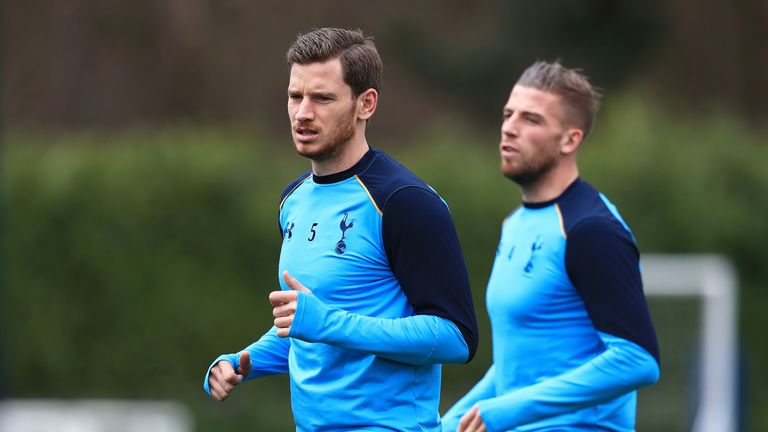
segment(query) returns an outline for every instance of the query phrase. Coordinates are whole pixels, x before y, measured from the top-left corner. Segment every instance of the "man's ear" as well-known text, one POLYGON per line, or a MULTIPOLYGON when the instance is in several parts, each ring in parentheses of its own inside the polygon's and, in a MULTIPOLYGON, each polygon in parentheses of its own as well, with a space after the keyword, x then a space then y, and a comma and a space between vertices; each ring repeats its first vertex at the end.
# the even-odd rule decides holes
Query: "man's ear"
POLYGON ((578 128, 571 128, 566 130, 561 140, 561 153, 566 155, 575 153, 579 148, 584 137, 584 134, 582 130, 578 128))
POLYGON ((358 118, 364 120, 368 120, 374 113, 376 109, 378 100, 378 92, 374 89, 368 89, 357 97, 357 104, 358 118))

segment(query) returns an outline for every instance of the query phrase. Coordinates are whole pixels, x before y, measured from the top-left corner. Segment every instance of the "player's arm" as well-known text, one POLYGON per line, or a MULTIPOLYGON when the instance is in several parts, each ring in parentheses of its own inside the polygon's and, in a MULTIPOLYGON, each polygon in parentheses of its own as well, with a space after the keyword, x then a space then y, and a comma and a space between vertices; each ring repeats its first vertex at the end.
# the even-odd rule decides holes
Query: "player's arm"
POLYGON ((592 406, 618 397, 644 386, 655 383, 659 379, 658 345, 643 291, 639 265, 639 253, 630 234, 617 223, 609 223, 599 218, 582 222, 570 230, 566 247, 566 267, 569 277, 582 296, 589 316, 605 348, 603 352, 588 362, 564 374, 495 398, 479 402, 479 411, 489 431, 504 430, 539 420, 592 406))
POLYGON ((410 303, 416 316, 434 316, 448 324, 452 324, 459 330, 462 342, 470 351, 463 361, 468 362, 475 354, 478 343, 478 330, 467 269, 452 217, 447 205, 433 190, 414 186, 403 188, 392 194, 383 206, 382 232, 386 254, 391 267, 410 303))
MULTIPOLYGON (((276 307, 275 314, 285 327, 290 327, 289 336, 312 342, 321 342, 345 348, 359 350, 394 360, 412 364, 447 363, 464 363, 473 357, 477 344, 477 328, 465 264, 452 219, 446 205, 433 191, 418 187, 406 187, 395 193, 384 203, 382 232, 386 253, 392 269, 415 312, 414 316, 392 319, 365 316, 326 306, 320 300, 308 293, 272 293, 281 299, 271 299, 276 307)), ((297 281, 286 278, 286 283, 296 289, 297 281)))
POLYGON ((655 359, 645 350, 632 342, 601 332, 600 337, 606 345, 606 350, 590 361, 566 373, 500 396, 478 402, 479 411, 488 431, 504 431, 549 417, 563 414, 596 405, 616 398, 643 386, 655 383, 659 376, 659 369, 655 359))
POLYGON ((442 430, 446 432, 455 432, 459 426, 460 419, 480 401, 492 398, 496 396, 495 385, 495 366, 491 365, 484 377, 444 414, 441 419, 442 425, 442 430))
MULTIPOLYGON (((290 342, 277 335, 277 328, 273 327, 258 340, 238 353, 223 354, 213 361, 205 374, 203 387, 205 392, 219 400, 225 399, 234 386, 244 381, 263 376, 288 372, 288 354, 290 347, 290 342), (246 362, 249 364, 241 364, 241 360, 246 362)), ((286 187, 280 198, 281 206, 283 201, 308 175, 309 171, 301 175, 286 187)), ((282 212, 278 210, 278 229, 281 239, 284 234, 283 229, 282 212)))
POLYGON ((461 363, 467 360, 469 351, 459 330, 451 321, 435 316, 421 315, 392 319, 366 316, 327 306, 298 281, 285 272, 283 276, 291 291, 278 291, 270 293, 270 300, 275 307, 273 311, 279 336, 294 338, 310 342, 319 342, 347 349, 360 351, 409 364, 461 363))
POLYGON ((238 353, 224 354, 212 362, 205 375, 203 387, 206 393, 219 399, 225 398, 233 386, 245 381, 264 376, 288 372, 288 354, 290 347, 289 340, 277 336, 277 330, 274 326, 258 340, 238 353), (243 359, 249 364, 241 364, 243 359), (244 352, 249 355, 243 357, 244 352))

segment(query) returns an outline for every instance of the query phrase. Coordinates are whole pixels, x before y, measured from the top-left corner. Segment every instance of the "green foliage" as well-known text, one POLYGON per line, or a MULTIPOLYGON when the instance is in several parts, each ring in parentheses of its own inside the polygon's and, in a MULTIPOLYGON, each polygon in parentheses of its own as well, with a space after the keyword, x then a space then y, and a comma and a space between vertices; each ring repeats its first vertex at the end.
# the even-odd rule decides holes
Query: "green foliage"
POLYGON ((179 396, 178 389, 192 390, 215 351, 235 350, 257 335, 270 322, 265 294, 273 289, 279 237, 276 220, 279 183, 287 183, 297 164, 275 165, 262 149, 249 145, 246 135, 184 130, 113 137, 81 135, 50 142, 50 137, 21 135, 9 137, 5 182, 8 205, 8 287, 3 311, 12 377, 11 393, 16 395, 95 396, 140 397, 179 396))
MULTIPOLYGON (((455 101, 462 107, 472 107, 463 113, 486 125, 495 120, 505 100, 492 98, 487 95, 505 97, 523 70, 537 60, 553 61, 559 59, 565 66, 583 68, 600 87, 619 88, 641 75, 644 64, 670 30, 662 12, 664 4, 657 0, 643 2, 574 0, 551 0, 546 2, 521 2, 495 1, 487 5, 488 16, 481 22, 456 26, 449 31, 435 31, 413 14, 399 16, 391 21, 378 39, 382 47, 393 54, 391 59, 419 80, 421 86, 439 92, 442 98, 455 101)), ((470 21, 474 17, 457 7, 462 21, 470 21)))
MULTIPOLYGON (((16 131, 6 137, 2 184, 6 204, 5 285, 0 302, 10 396, 17 397, 66 397, 171 398, 183 400, 192 408, 200 430, 252 430, 257 423, 264 430, 286 430, 291 424, 286 377, 273 377, 243 386, 223 405, 209 400, 201 391, 203 373, 216 354, 238 350, 260 336, 272 323, 267 293, 276 288, 276 269, 280 239, 276 219, 278 198, 284 186, 309 166, 294 153, 286 139, 283 148, 251 131, 181 128, 162 130, 140 130, 118 135, 91 133, 55 135, 16 131)), ((622 212, 637 237, 643 252, 710 252, 727 254, 738 266, 742 279, 742 336, 750 364, 768 364, 768 351, 758 330, 767 326, 760 307, 768 298, 761 288, 768 280, 763 239, 768 238, 768 172, 761 166, 768 158, 768 149, 736 122, 723 118, 689 119, 670 113, 656 113, 630 99, 612 100, 582 151, 582 176, 604 191, 622 212)), ((443 407, 450 404, 486 371, 491 350, 484 291, 503 218, 520 203, 517 188, 498 173, 497 132, 473 133, 453 126, 437 125, 400 148, 376 142, 434 186, 451 206, 469 267, 481 329, 481 348, 471 365, 445 367, 443 407)), ((768 399, 752 388, 753 424, 767 424, 759 406, 768 406, 768 399)), ((754 367, 752 382, 766 381, 765 372, 754 367)))

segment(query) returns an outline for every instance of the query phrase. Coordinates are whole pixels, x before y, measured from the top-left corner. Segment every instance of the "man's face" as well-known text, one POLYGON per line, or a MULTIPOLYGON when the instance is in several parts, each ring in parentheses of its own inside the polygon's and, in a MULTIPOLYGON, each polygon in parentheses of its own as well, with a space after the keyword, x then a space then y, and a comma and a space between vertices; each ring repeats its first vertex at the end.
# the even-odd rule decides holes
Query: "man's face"
POLYGON ((533 184, 557 165, 561 157, 560 144, 565 131, 563 110, 559 95, 523 86, 515 85, 503 110, 503 122, 501 128, 500 154, 501 158, 501 170, 504 175, 522 186, 533 184))
POLYGON ((352 96, 352 90, 343 80, 340 60, 336 58, 322 63, 292 64, 288 89, 288 112, 292 129, 292 136, 297 152, 301 155, 316 161, 332 160, 346 146, 356 133, 357 114, 356 109, 356 101, 352 96))

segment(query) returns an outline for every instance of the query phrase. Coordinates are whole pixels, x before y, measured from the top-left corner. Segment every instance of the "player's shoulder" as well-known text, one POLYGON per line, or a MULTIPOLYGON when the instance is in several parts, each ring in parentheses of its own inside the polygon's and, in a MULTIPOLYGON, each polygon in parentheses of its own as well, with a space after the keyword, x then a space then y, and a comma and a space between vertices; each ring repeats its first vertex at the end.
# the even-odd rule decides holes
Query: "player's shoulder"
POLYGON ((564 193, 558 201, 558 205, 562 216, 563 227, 568 238, 571 239, 576 236, 613 235, 633 237, 631 231, 624 221, 614 204, 604 195, 584 180, 577 179, 564 193))
POLYGON ((358 177, 380 209, 384 210, 392 199, 400 200, 415 201, 426 198, 428 202, 432 201, 443 202, 437 192, 418 176, 389 155, 379 150, 372 149, 373 156, 368 164, 360 170, 358 177))
POLYGON ((503 226, 504 225, 512 223, 519 218, 525 209, 525 205, 520 204, 507 214, 502 221, 503 226))
POLYGON ((281 195, 280 200, 280 209, 288 197, 294 191, 306 180, 310 178, 312 174, 312 170, 308 169, 296 178, 285 187, 281 195))

